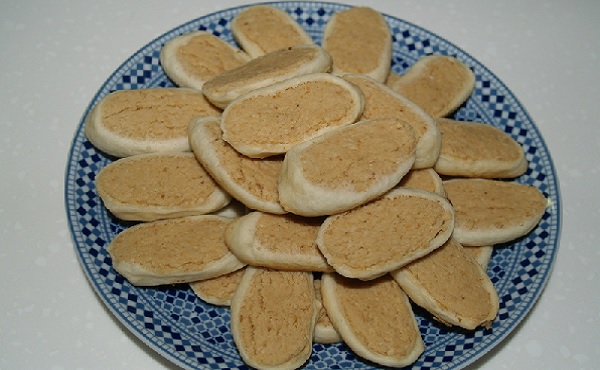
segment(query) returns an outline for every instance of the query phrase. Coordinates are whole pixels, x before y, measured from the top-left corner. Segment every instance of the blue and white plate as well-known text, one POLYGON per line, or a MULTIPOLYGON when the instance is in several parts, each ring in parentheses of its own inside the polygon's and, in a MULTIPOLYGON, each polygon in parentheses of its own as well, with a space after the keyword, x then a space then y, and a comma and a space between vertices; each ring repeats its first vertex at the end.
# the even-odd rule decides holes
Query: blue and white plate
MULTIPOLYGON (((145 343, 172 362, 185 368, 229 369, 246 368, 238 354, 231 336, 229 310, 202 303, 186 285, 172 287, 140 288, 131 285, 114 271, 106 248, 115 235, 130 225, 119 221, 108 214, 96 192, 95 175, 112 160, 95 149, 84 135, 84 121, 91 108, 107 94, 115 90, 174 86, 163 71, 159 62, 161 46, 176 36, 197 30, 206 30, 229 42, 234 43, 229 27, 231 19, 244 8, 235 8, 207 15, 175 28, 145 46, 132 56, 107 79, 87 108, 75 134, 67 165, 65 195, 69 223, 78 257, 89 280, 105 304, 122 323, 145 343)), ((485 67, 453 44, 434 34, 398 18, 386 15, 393 37, 393 70, 400 74, 424 55, 435 53, 455 56, 472 68, 476 76, 476 86, 473 95, 454 115, 455 119, 485 122, 500 128, 516 139, 524 148, 529 164, 528 172, 516 181, 535 186, 545 194, 551 204, 538 227, 525 237, 494 250, 488 272, 498 291, 500 299, 499 313, 491 328, 469 332, 452 330, 434 322, 426 312, 415 309, 426 349, 415 364, 414 368, 461 368, 474 361, 502 341, 524 318, 540 295, 550 275, 558 247, 561 216, 561 206, 556 175, 549 152, 537 128, 521 104, 506 86, 485 67)), ((331 15, 349 7, 341 4, 308 2, 272 3, 288 11, 319 44, 324 27, 331 15)), ((356 357, 344 344, 326 345, 315 344, 306 369, 369 369, 377 366, 356 357)))

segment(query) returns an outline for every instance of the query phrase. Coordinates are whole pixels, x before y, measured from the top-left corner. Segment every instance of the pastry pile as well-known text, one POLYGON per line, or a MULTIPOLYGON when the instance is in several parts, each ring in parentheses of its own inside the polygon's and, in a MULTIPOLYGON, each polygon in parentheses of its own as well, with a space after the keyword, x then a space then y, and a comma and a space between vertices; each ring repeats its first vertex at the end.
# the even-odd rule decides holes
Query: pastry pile
POLYGON ((392 38, 383 15, 368 7, 355 7, 332 15, 325 28, 322 45, 318 46, 289 14, 269 4, 246 7, 230 24, 239 48, 201 30, 177 37, 163 46, 160 60, 165 72, 178 87, 113 92, 100 101, 86 119, 85 131, 91 143, 116 160, 98 173, 96 187, 107 209, 119 219, 140 222, 117 235, 108 248, 115 269, 136 286, 188 283, 199 298, 211 304, 231 307, 231 331, 241 357, 249 366, 267 369, 298 368, 309 359, 313 342, 326 343, 345 342, 357 355, 383 366, 401 367, 413 363, 425 349, 411 305, 421 306, 440 322, 467 330, 491 325, 498 312, 498 295, 485 270, 494 245, 509 242, 530 232, 543 216, 547 201, 538 189, 511 180, 525 173, 528 164, 520 144, 505 133, 485 123, 456 121, 448 118, 472 93, 476 77, 466 64, 451 56, 429 55, 416 62, 403 76, 391 72, 392 38))

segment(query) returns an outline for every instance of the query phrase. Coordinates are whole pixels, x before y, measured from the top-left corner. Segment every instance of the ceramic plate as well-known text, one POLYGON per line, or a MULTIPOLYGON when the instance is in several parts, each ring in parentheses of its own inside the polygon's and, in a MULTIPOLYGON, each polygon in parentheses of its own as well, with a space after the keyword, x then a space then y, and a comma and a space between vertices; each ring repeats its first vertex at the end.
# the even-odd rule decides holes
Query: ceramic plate
MULTIPOLYGON (((208 15, 179 26, 148 44, 132 56, 110 76, 90 103, 74 136, 67 166, 65 196, 67 212, 75 248, 86 275, 103 301, 120 321, 145 343, 175 364, 185 368, 229 369, 246 368, 236 350, 229 328, 229 310, 202 303, 186 285, 156 288, 138 288, 131 285, 113 270, 106 248, 116 234, 129 226, 108 214, 96 192, 95 175, 112 160, 98 151, 86 140, 83 129, 85 118, 93 106, 108 93, 116 90, 174 86, 164 73, 159 62, 159 53, 163 44, 176 36, 197 30, 206 30, 234 44, 229 26, 231 19, 244 8, 233 8, 208 15)), ((550 275, 558 246, 561 208, 556 175, 549 152, 537 128, 523 107, 507 87, 484 66, 453 44, 430 32, 398 18, 386 15, 393 37, 393 70, 400 74, 424 55, 435 53, 455 56, 472 68, 476 76, 476 85, 472 96, 454 115, 455 119, 485 122, 500 128, 516 139, 524 148, 529 164, 528 172, 516 181, 535 186, 545 194, 551 204, 538 227, 525 237, 494 250, 488 272, 499 293, 500 305, 498 316, 491 328, 468 332, 451 330, 434 322, 426 312, 415 308, 426 349, 415 364, 414 368, 461 368, 474 361, 502 341, 524 318, 540 295, 550 275)), ((283 2, 273 4, 287 11, 320 43, 324 26, 332 14, 349 7, 341 4, 314 2, 283 2)), ((328 345, 315 344, 306 369, 367 369, 377 367, 356 357, 344 344, 328 345)))

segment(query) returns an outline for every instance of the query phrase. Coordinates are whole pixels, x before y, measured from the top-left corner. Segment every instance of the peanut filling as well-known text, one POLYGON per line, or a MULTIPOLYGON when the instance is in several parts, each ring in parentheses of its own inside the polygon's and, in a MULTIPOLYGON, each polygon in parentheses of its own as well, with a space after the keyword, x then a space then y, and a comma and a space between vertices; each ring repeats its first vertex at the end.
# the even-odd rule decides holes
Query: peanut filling
POLYGON ((442 136, 441 150, 439 155, 467 162, 475 162, 488 160, 499 161, 514 161, 519 159, 524 154, 519 144, 501 130, 487 124, 471 122, 463 122, 441 119, 436 121, 442 136))
POLYGON ((382 177, 393 173, 414 154, 416 144, 411 128, 395 120, 385 119, 347 127, 335 135, 332 135, 308 148, 301 156, 301 161, 305 178, 313 183, 340 189, 347 189, 361 192, 380 181, 382 177))
POLYGON ((172 220, 145 224, 140 228, 127 230, 119 234, 113 241, 111 245, 111 256, 122 263, 138 265, 144 269, 160 274, 181 273, 199 271, 208 265, 221 259, 230 253, 224 239, 224 233, 227 222, 211 219, 200 222, 182 218, 172 220))
POLYGON ((413 314, 406 298, 398 285, 390 276, 386 276, 375 280, 366 282, 355 279, 348 279, 336 275, 336 295, 343 317, 348 321, 348 325, 363 345, 373 352, 388 357, 402 358, 411 353, 420 335, 415 326, 413 319, 413 314))
POLYGON ((208 102, 204 95, 198 92, 187 91, 182 89, 156 89, 125 90, 116 92, 107 96, 101 107, 101 117, 102 125, 119 136, 139 140, 164 140, 187 137, 187 128, 191 119, 198 116, 219 115, 221 111, 208 102))
POLYGON ((346 123, 354 110, 356 103, 347 89, 335 83, 321 80, 303 82, 298 85, 268 94, 252 96, 232 103, 229 107, 223 123, 227 141, 258 145, 278 144, 282 143, 287 144, 301 142, 307 137, 311 137, 324 128, 336 126, 346 123))
POLYGON ((239 67, 247 62, 240 56, 240 52, 234 49, 224 41, 210 34, 205 34, 190 38, 188 42, 177 49, 176 58, 183 67, 186 73, 200 80, 207 80, 226 71, 239 67))
POLYGON ((381 62, 381 58, 389 44, 390 35, 386 24, 381 22, 381 16, 376 12, 367 8, 357 7, 337 14, 335 23, 324 43, 333 60, 335 66, 346 73, 358 73, 365 74, 377 68, 381 62))
POLYGON ((394 198, 382 198, 333 219, 325 233, 323 247, 331 257, 330 262, 333 266, 340 265, 348 266, 354 269, 362 269, 394 261, 400 261, 430 246, 431 241, 439 234, 444 232, 451 226, 451 214, 444 209, 438 202, 429 199, 411 196, 401 196, 394 198))
POLYGON ((450 312, 459 317, 472 318, 479 322, 485 321, 490 314, 489 309, 492 305, 490 294, 481 282, 483 273, 479 265, 468 254, 460 244, 451 239, 446 244, 424 257, 413 262, 405 267, 406 271, 440 307, 443 311, 450 312))
POLYGON ((285 363, 295 358, 304 352, 312 343, 312 320, 314 313, 314 289, 308 273, 283 271, 259 270, 252 277, 252 281, 243 298, 242 304, 240 308, 239 327, 243 347, 256 362, 265 365, 276 365, 285 363))
POLYGON ((201 205, 217 189, 217 185, 212 178, 197 161, 192 154, 168 156, 168 155, 147 156, 130 160, 117 161, 103 169, 97 179, 97 186, 99 190, 116 200, 123 203, 144 206, 169 207, 191 207, 201 205))

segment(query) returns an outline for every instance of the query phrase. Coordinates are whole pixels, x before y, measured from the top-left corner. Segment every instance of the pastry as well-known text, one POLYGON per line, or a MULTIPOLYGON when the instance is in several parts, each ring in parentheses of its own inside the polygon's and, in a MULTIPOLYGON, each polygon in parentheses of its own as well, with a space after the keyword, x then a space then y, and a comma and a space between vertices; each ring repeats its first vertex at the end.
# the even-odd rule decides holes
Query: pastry
POLYGON ((547 205, 547 201, 543 194, 535 187, 519 183, 488 179, 452 179, 444 181, 444 186, 448 200, 452 203, 456 216, 453 236, 460 244, 473 246, 492 245, 508 242, 527 234, 538 224, 544 214, 547 205))
POLYGON ((436 54, 431 54, 420 59, 414 64, 393 84, 392 88, 420 106, 434 118, 445 117, 453 112, 466 101, 473 91, 475 84, 475 75, 467 65, 454 57, 436 54))
POLYGON ((313 73, 282 81, 253 91, 243 95, 229 104, 222 114, 221 126, 223 133, 223 139, 241 153, 249 157, 262 158, 287 152, 292 146, 320 135, 333 129, 354 123, 363 110, 363 97, 358 89, 343 79, 327 73, 313 73))
POLYGON ((331 58, 325 50, 314 44, 296 46, 268 53, 249 62, 239 67, 222 73, 207 81, 203 86, 202 91, 211 102, 220 108, 224 108, 234 100, 245 93, 291 78, 311 73, 328 72, 331 67, 331 58))
POLYGON ((328 217, 319 229, 317 244, 329 264, 340 274, 347 277, 365 280, 372 279, 399 268, 431 252, 442 245, 452 235, 454 220, 454 211, 449 202, 437 194, 414 189, 394 189, 376 200, 346 212, 328 217))
POLYGON ((249 366, 260 369, 291 369, 298 368, 308 360, 312 351, 314 328, 318 311, 318 305, 315 297, 312 272, 281 271, 252 267, 247 267, 241 282, 231 301, 231 328, 234 341, 243 360, 249 366))
POLYGON ((231 220, 223 217, 208 215, 200 215, 138 224, 127 229, 118 234, 109 245, 108 249, 114 269, 132 284, 138 286, 154 286, 167 284, 186 283, 217 277, 237 270, 245 266, 228 249, 224 238, 225 229, 231 220))
POLYGON ((321 292, 324 306, 334 326, 346 344, 357 354, 361 357, 381 365, 395 367, 401 367, 406 366, 414 362, 424 350, 424 344, 420 334, 419 328, 408 298, 389 274, 372 281, 363 281, 345 278, 337 274, 323 274, 321 282, 321 292))
POLYGON ((283 215, 277 215, 259 212, 252 212, 232 222, 226 231, 226 241, 231 251, 241 260, 250 265, 282 270, 301 271, 333 271, 319 250, 316 244, 317 233, 322 221, 318 218, 306 218, 289 214, 283 215))
POLYGON ((392 55, 392 36, 388 25, 383 15, 372 8, 366 7, 354 7, 338 12, 331 16, 324 29, 322 47, 329 52, 333 60, 333 73, 337 75, 354 74, 364 74, 383 84, 389 75, 392 55))
POLYGON ((417 105, 388 87, 366 76, 353 74, 344 76, 343 78, 359 87, 364 96, 365 104, 360 120, 380 118, 396 118, 408 124, 413 128, 416 141, 416 156, 413 168, 417 169, 434 167, 440 151, 441 137, 440 133, 436 124, 432 117, 424 111, 417 105))
POLYGON ((465 329, 472 330, 480 326, 490 327, 498 312, 499 306, 499 299, 494 285, 481 267, 461 245, 451 237, 444 245, 431 253, 391 273, 393 277, 411 300, 431 313, 437 320, 446 324, 458 326, 465 329))
POLYGON ((205 82, 222 73, 245 64, 251 59, 245 52, 209 32, 200 30, 181 35, 167 42, 161 50, 160 61, 166 75, 179 87, 186 87, 201 90, 205 82))
POLYGON ((105 206, 113 215, 122 220, 149 221, 210 213, 222 208, 230 202, 231 198, 229 194, 223 190, 203 168, 192 153, 159 153, 143 154, 122 158, 109 164, 100 171, 96 179, 96 189, 105 206))
POLYGON ((189 89, 177 88, 150 88, 135 90, 121 90, 110 93, 97 103, 87 116, 85 124, 85 133, 89 141, 97 148, 109 155, 116 157, 124 157, 137 154, 156 152, 190 151, 187 128, 191 119, 198 116, 221 115, 221 110, 212 105, 201 92, 189 89))
POLYGON ((275 51, 298 45, 315 43, 311 37, 288 13, 281 9, 271 5, 265 4, 259 5, 252 5, 240 12, 231 22, 231 31, 235 39, 247 53, 253 58, 275 51))
POLYGON ((305 216, 318 216, 336 214, 356 207, 378 197, 396 185, 412 167, 415 160, 415 150, 416 144, 412 127, 397 119, 387 118, 361 121, 349 126, 339 128, 295 146, 286 153, 283 163, 278 187, 280 202, 286 211, 305 216))
POLYGON ((441 175, 463 177, 496 178, 515 178, 525 173, 528 165, 523 148, 517 141, 501 130, 493 126, 477 122, 468 122, 441 118, 436 120, 442 139, 440 153, 434 168, 441 175))

